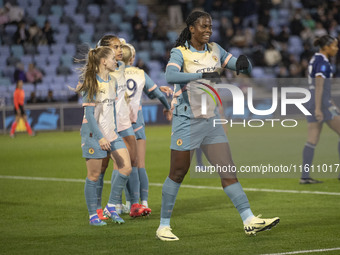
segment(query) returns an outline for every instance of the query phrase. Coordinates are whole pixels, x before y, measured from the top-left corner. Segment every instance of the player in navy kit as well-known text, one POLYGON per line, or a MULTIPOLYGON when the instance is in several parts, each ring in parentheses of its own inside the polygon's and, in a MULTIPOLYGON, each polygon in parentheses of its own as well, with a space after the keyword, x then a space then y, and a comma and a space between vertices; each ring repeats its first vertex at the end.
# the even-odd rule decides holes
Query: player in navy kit
MULTIPOLYGON (((170 219, 174 206, 179 188, 190 166, 192 152, 197 148, 201 147, 207 158, 212 165, 229 166, 234 166, 227 137, 221 125, 214 127, 213 123, 214 117, 219 118, 217 109, 213 99, 207 100, 206 114, 201 113, 201 96, 203 92, 200 88, 200 82, 208 83, 213 87, 213 78, 220 78, 219 71, 224 67, 238 72, 247 73, 251 72, 251 64, 243 54, 238 58, 234 57, 215 43, 208 43, 212 32, 212 20, 210 14, 203 12, 193 12, 186 20, 187 27, 183 30, 176 43, 176 48, 172 49, 166 72, 167 82, 175 84, 174 94, 172 103, 173 113, 171 144, 171 155, 170 172, 163 185, 162 192, 161 218, 159 227, 156 232, 156 237, 163 241, 175 241, 180 239, 171 232, 170 219)), ((273 227, 279 222, 280 218, 262 219, 253 215, 246 195, 235 174, 227 173, 226 175, 221 174, 221 183, 224 191, 229 197, 237 209, 243 221, 245 233, 250 235, 273 227)))
MULTIPOLYGON (((310 184, 321 183, 321 182, 310 177, 310 174, 308 170, 312 164, 314 154, 314 150, 319 140, 322 128, 324 122, 340 136, 340 121, 339 110, 331 98, 331 89, 332 67, 329 61, 329 58, 336 55, 338 51, 338 40, 328 35, 326 35, 319 38, 314 42, 314 46, 320 47, 319 52, 314 55, 310 61, 309 66, 309 80, 311 96, 311 100, 305 105, 312 115, 307 117, 308 125, 308 137, 303 152, 303 172, 300 180, 300 184, 310 184)), ((340 156, 340 140, 338 144, 339 158, 340 156)))

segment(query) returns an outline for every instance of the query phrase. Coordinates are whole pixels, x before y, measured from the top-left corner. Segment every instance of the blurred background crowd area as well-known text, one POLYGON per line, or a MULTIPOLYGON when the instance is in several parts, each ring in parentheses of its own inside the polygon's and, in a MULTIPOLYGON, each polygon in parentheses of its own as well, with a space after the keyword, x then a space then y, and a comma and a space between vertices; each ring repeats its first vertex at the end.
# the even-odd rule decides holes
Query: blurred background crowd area
MULTIPOLYGON (((158 85, 167 85, 164 74, 165 67, 168 61, 170 52, 180 32, 185 26, 185 18, 194 10, 203 10, 210 13, 213 19, 213 34, 211 40, 216 42, 235 56, 246 54, 251 60, 254 66, 251 78, 297 78, 306 77, 308 62, 317 49, 313 47, 314 38, 327 34, 340 39, 340 1, 334 0, 189 0, 174 0, 170 1, 150 0, 0 0, 0 104, 11 104, 16 81, 20 79, 25 81, 24 91, 28 103, 78 101, 77 97, 67 86, 75 87, 78 82, 78 64, 75 59, 83 59, 89 47, 94 47, 99 39, 106 34, 114 34, 133 44, 137 51, 136 65, 145 70, 158 85)), ((336 77, 340 76, 339 54, 332 61, 336 77)), ((233 72, 227 72, 227 77, 233 77, 233 72)))

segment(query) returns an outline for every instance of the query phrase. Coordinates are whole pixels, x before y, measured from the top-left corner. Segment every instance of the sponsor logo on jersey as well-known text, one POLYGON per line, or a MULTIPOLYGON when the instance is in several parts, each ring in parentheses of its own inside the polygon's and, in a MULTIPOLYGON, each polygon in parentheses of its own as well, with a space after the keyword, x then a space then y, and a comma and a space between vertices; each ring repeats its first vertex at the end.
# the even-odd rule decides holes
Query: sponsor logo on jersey
POLYGON ((213 60, 216 62, 218 62, 218 57, 214 55, 213 57, 212 55, 213 60))

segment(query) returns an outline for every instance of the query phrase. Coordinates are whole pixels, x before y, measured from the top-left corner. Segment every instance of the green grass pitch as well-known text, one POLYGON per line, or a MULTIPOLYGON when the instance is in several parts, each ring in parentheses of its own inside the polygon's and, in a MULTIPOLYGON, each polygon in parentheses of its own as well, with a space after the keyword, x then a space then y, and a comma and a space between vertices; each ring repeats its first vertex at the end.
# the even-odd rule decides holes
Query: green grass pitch
MULTIPOLYGON (((265 191, 246 191, 254 214, 261 214, 265 217, 279 216, 281 220, 280 224, 270 231, 263 232, 254 237, 249 237, 245 235, 240 217, 229 199, 222 190, 213 189, 182 187, 179 192, 171 221, 173 232, 181 239, 177 242, 163 242, 155 239, 155 232, 159 223, 161 200, 161 186, 149 185, 149 204, 153 211, 151 216, 147 218, 130 219, 128 215, 122 215, 127 224, 117 225, 109 221, 106 227, 95 227, 89 226, 84 194, 84 183, 72 181, 76 179, 84 180, 86 176, 85 160, 81 157, 80 138, 79 132, 45 132, 33 138, 21 133, 13 140, 7 135, 0 135, 0 254, 243 254, 265 254, 307 250, 335 248, 340 247, 340 220, 339 216, 340 204, 340 182, 336 178, 338 174, 324 180, 323 184, 303 186, 298 184, 298 175, 294 178, 240 178, 243 188, 330 192, 339 194, 288 193, 265 191), (43 177, 43 180, 8 179, 3 176, 43 177), (71 181, 53 181, 49 178, 67 178, 71 181)), ((302 120, 296 128, 287 128, 266 126, 262 128, 237 127, 229 128, 228 135, 235 165, 284 164, 301 164, 301 156, 306 137, 306 123, 302 120)), ((169 171, 171 126, 150 126, 146 128, 147 136, 147 151, 146 162, 150 183, 154 184, 163 183, 169 171)), ((339 163, 337 148, 338 137, 325 126, 315 153, 315 164, 332 164, 339 163)), ((194 178, 188 173, 183 184, 199 186, 220 187, 220 181, 216 178, 194 178)), ((110 185, 105 183, 103 194, 103 206, 108 199, 110 185)), ((106 182, 111 179, 112 162, 105 177, 106 182)), ((326 254, 339 254, 339 250, 333 250, 326 254)))

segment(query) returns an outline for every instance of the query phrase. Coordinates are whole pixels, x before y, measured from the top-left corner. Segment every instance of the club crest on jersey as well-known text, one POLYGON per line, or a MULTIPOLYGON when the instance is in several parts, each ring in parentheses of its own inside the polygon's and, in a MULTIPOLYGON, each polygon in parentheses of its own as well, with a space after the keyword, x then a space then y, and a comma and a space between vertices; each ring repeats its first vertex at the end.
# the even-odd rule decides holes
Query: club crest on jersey
POLYGON ((178 146, 181 146, 183 143, 182 139, 179 138, 176 143, 177 143, 178 146))
POLYGON ((90 147, 89 152, 91 155, 94 154, 94 150, 95 149, 91 148, 90 147))
POLYGON ((212 55, 213 60, 216 62, 218 62, 218 57, 214 55, 213 57, 212 55))

